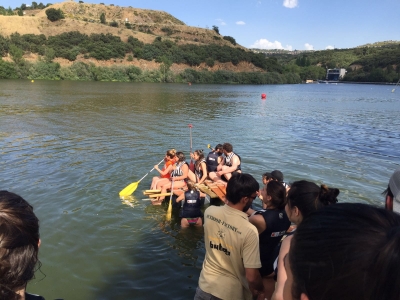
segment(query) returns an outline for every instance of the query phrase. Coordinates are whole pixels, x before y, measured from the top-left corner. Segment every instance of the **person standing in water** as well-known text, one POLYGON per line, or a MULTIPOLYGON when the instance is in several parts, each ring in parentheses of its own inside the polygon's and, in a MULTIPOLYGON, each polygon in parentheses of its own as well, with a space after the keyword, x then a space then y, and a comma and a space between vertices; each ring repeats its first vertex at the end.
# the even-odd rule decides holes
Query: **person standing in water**
POLYGON ((258 269, 261 267, 259 249, 258 233, 256 227, 249 222, 246 212, 258 194, 259 184, 250 174, 236 174, 228 181, 226 197, 228 203, 223 206, 211 206, 206 209, 204 216, 204 239, 206 252, 201 273, 199 278, 199 282, 194 299, 198 300, 209 299, 250 300, 254 297, 264 300, 263 286, 261 277, 258 269))
POLYGON ((202 226, 203 223, 201 218, 203 215, 201 211, 202 201, 201 203, 200 193, 195 187, 195 183, 189 179, 187 183, 188 190, 181 194, 176 200, 177 203, 182 201, 181 220, 181 228, 189 227, 191 225, 198 227, 202 226))

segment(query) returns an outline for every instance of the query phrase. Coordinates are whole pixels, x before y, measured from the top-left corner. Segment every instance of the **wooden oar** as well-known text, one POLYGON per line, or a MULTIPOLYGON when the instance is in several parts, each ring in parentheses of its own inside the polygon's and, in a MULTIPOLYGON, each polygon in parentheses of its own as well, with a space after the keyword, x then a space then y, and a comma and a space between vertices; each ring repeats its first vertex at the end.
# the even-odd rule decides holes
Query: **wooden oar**
POLYGON ((169 203, 166 216, 166 220, 169 221, 171 220, 172 212, 172 198, 173 192, 174 180, 172 180, 171 186, 171 190, 169 203))
MULTIPOLYGON (((189 126, 190 132, 190 154, 192 154, 192 132, 191 130, 193 126, 192 125, 192 124, 187 125, 189 126)), ((192 157, 189 165, 189 169, 193 172, 195 172, 195 166, 193 162, 192 157)))
MULTIPOLYGON (((122 190, 120 191, 119 196, 122 197, 131 195, 137 188, 140 181, 144 179, 150 172, 154 170, 154 166, 147 174, 142 177, 139 181, 131 183, 131 184, 126 187, 122 190)), ((163 162, 164 160, 163 158, 157 165, 157 166, 163 162)))

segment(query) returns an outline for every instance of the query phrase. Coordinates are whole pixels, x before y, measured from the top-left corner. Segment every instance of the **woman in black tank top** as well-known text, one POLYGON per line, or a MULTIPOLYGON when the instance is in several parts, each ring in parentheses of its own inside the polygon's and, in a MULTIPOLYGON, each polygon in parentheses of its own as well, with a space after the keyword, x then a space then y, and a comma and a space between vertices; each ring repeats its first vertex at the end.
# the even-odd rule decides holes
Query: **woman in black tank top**
POLYGON ((267 299, 271 299, 273 293, 275 288, 274 273, 273 264, 275 259, 274 250, 289 227, 290 223, 285 211, 286 197, 286 189, 282 184, 276 181, 270 181, 262 189, 261 193, 266 209, 255 212, 250 216, 249 221, 257 228, 259 235, 260 257, 262 266, 260 270, 260 273, 263 279, 264 288, 264 292, 267 299))

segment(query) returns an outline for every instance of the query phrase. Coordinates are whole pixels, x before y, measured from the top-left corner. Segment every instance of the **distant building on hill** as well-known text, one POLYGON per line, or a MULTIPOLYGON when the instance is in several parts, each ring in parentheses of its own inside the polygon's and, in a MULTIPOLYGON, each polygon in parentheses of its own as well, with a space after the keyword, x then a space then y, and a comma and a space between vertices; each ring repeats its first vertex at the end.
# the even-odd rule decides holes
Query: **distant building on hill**
POLYGON ((334 69, 327 69, 326 78, 327 81, 337 81, 342 80, 346 73, 346 70, 343 68, 336 68, 334 69))

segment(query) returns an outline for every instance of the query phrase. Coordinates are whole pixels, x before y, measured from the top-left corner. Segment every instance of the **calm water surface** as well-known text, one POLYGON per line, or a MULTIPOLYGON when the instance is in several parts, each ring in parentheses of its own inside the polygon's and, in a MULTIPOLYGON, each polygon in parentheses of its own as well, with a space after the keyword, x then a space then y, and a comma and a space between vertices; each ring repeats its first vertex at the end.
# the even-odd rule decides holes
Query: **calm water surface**
POLYGON ((352 202, 359 201, 383 206, 381 193, 386 187, 389 177, 400 161, 400 89, 393 94, 388 86, 338 84, 242 86, 216 85, 181 85, 79 82, 19 81, 1 80, 0 85, 0 187, 20 194, 32 204, 41 222, 42 245, 40 251, 42 266, 28 290, 42 295, 47 299, 192 299, 204 256, 202 230, 181 230, 177 216, 170 222, 165 221, 165 207, 152 207, 141 193, 150 186, 151 175, 143 179, 131 200, 121 200, 117 193, 128 184, 141 178, 161 159, 168 147, 188 152, 190 148, 189 123, 193 124, 193 149, 206 149, 207 144, 230 142, 243 159, 243 169, 261 181, 261 174, 276 169, 282 170, 286 181, 305 179, 337 187, 341 190, 340 201, 352 202), (268 93, 267 101, 260 100, 261 93, 268 93))

